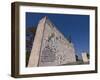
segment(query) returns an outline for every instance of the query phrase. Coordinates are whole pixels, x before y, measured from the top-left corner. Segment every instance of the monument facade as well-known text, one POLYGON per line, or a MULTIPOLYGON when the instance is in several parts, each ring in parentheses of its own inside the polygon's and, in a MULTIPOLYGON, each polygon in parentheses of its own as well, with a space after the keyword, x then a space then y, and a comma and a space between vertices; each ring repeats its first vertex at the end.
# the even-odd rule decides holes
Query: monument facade
POLYGON ((28 67, 39 66, 52 66, 63 65, 74 63, 76 62, 75 51, 73 43, 71 42, 66 38, 64 36, 56 27, 47 17, 45 17, 41 19, 38 24, 35 37, 34 40, 32 48, 30 55, 29 61, 28 63, 28 67))

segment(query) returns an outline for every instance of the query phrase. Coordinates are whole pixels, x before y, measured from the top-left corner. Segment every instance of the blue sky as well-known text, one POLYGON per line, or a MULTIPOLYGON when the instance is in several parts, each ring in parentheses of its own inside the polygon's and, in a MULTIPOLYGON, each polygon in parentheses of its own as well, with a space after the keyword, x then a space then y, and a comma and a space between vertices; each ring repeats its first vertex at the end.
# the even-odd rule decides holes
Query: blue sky
POLYGON ((77 53, 80 57, 81 52, 85 51, 88 52, 89 52, 89 15, 80 15, 64 14, 56 14, 40 13, 31 13, 27 12, 26 15, 26 27, 36 27, 40 19, 41 19, 45 16, 47 16, 49 19, 56 27, 65 37, 70 35, 72 40, 72 42, 74 45, 76 51, 76 55, 77 53))

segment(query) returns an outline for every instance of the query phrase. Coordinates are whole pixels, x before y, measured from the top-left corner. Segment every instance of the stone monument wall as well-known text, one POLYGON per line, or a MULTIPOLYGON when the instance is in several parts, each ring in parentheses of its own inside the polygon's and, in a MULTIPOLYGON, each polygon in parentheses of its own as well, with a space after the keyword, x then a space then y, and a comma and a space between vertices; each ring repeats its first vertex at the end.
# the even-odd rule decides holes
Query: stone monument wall
POLYGON ((28 67, 39 66, 50 66, 63 65, 76 62, 75 51, 73 44, 69 42, 57 28, 53 25, 49 19, 46 18, 48 17, 45 17, 41 19, 37 27, 35 38, 33 44, 32 51, 31 49, 31 54, 29 60, 28 67))
POLYGON ((43 40, 41 48, 41 50, 39 62, 39 66, 50 66, 61 65, 71 63, 76 62, 75 53, 75 51, 72 43, 69 42, 60 32, 51 22, 47 19, 45 23, 45 28, 43 36, 43 40))

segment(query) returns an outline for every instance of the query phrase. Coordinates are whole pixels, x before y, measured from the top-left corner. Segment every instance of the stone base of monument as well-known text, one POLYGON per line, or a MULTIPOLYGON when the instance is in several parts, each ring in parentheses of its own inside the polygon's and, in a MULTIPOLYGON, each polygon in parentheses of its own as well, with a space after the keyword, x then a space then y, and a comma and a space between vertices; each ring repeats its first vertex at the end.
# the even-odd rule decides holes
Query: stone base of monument
POLYGON ((89 64, 89 62, 78 61, 76 62, 64 64, 61 64, 66 66, 67 65, 80 65, 89 64))

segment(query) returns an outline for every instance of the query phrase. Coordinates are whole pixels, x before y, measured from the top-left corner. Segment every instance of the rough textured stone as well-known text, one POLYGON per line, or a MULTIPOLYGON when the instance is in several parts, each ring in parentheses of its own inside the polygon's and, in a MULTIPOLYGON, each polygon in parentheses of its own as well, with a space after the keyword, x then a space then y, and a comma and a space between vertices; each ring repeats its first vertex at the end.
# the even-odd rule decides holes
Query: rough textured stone
POLYGON ((29 62, 28 63, 28 67, 37 66, 38 65, 39 57, 40 50, 42 38, 45 25, 44 27, 44 25, 46 17, 42 19, 39 21, 38 27, 36 31, 36 33, 33 44, 32 49, 30 55, 29 62))
POLYGON ((52 24, 50 20, 45 17, 45 18, 42 19, 38 25, 36 34, 35 38, 37 41, 34 40, 33 49, 32 47, 31 55, 29 61, 29 66, 51 66, 62 65, 76 62, 75 52, 73 44, 69 42, 57 28, 52 24), (41 26, 43 28, 42 31, 40 31, 42 33, 40 35, 38 32, 38 27, 39 29, 40 30, 41 30, 41 26), (36 46, 36 44, 39 44, 39 46, 36 46), (37 52, 34 51, 38 50, 37 51, 37 52))

